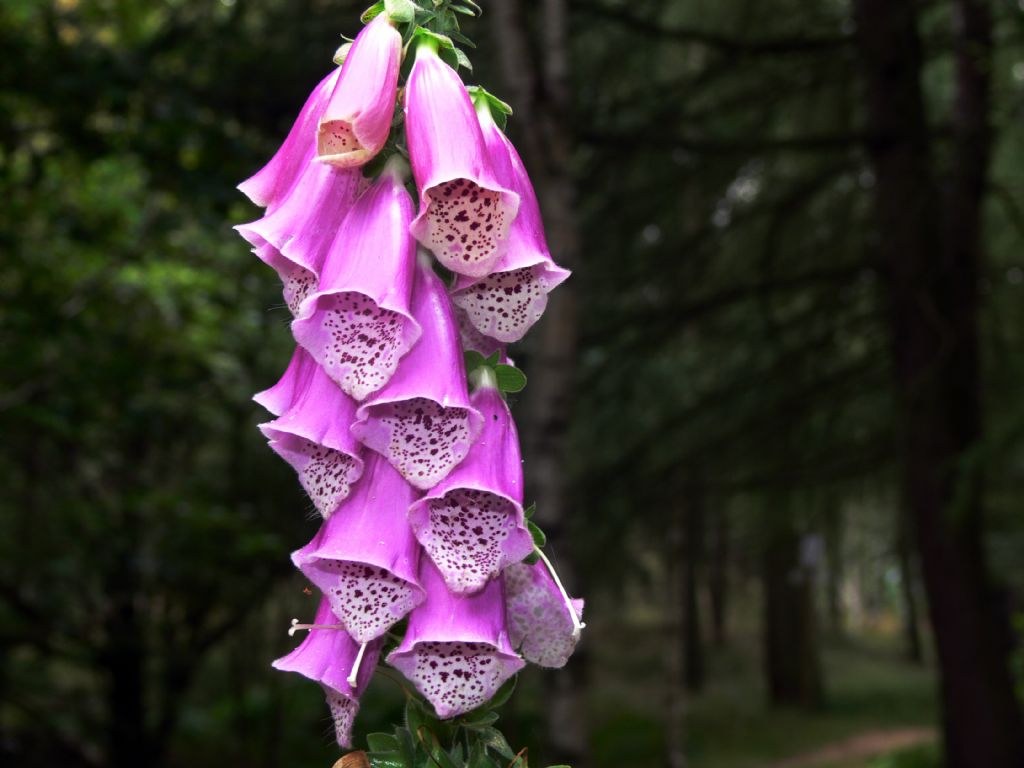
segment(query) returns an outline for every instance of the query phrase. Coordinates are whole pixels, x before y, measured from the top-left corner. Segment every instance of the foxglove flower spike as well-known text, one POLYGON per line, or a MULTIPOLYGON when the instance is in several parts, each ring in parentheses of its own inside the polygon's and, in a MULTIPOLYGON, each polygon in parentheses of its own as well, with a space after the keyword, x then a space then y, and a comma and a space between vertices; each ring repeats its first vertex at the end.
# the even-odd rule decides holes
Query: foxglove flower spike
POLYGON ((458 74, 442 61, 430 45, 422 43, 417 50, 416 59, 408 80, 405 99, 406 135, 413 172, 420 195, 420 212, 413 222, 411 232, 426 247, 430 249, 445 267, 457 273, 477 277, 486 276, 506 247, 506 238, 519 206, 519 195, 497 181, 492 171, 480 127, 468 94, 458 74))

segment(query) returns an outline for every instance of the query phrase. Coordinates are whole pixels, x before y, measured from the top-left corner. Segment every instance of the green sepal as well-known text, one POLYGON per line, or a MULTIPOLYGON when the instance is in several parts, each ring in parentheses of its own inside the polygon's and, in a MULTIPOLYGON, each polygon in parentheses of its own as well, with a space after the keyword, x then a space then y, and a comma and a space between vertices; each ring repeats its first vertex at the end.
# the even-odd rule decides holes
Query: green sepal
POLYGON ((487 709, 493 710, 505 705, 510 699, 516 688, 518 679, 518 675, 514 675, 505 682, 485 705, 487 709))
POLYGON ((464 353, 464 362, 467 375, 471 374, 474 371, 481 366, 487 363, 487 361, 482 354, 474 350, 466 350, 464 353))
POLYGON ((532 521, 527 521, 527 527, 537 549, 542 549, 546 543, 546 536, 540 528, 532 521))
POLYGON ((476 109, 486 108, 497 125, 504 131, 507 126, 508 117, 512 115, 513 111, 510 105, 495 96, 480 86, 468 86, 467 90, 476 109))
POLYGON ((499 718, 498 713, 493 711, 477 710, 464 718, 460 723, 462 727, 471 730, 492 726, 499 718))
POLYGON ((332 60, 335 65, 342 66, 352 46, 352 42, 346 42, 338 48, 335 53, 332 60))
POLYGON ((536 512, 536 501, 524 509, 524 519, 528 520, 533 517, 536 512))
POLYGON ((494 368, 496 378, 499 390, 505 393, 517 393, 523 390, 527 383, 527 379, 524 373, 514 366, 503 364, 496 364, 494 368))
POLYGON ((537 550, 535 550, 521 561, 527 565, 534 565, 540 561, 540 556, 537 550))
POLYGON ((380 14, 385 11, 385 4, 384 0, 380 0, 365 10, 360 16, 360 20, 364 25, 369 23, 380 14))

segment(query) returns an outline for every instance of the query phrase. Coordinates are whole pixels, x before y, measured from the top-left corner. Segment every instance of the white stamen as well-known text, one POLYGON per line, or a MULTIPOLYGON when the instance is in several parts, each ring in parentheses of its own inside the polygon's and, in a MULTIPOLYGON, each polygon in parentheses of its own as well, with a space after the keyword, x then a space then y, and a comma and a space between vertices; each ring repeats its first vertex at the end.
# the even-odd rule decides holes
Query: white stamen
POLYGON ((297 631, 308 631, 314 629, 320 629, 343 630, 345 629, 344 625, 338 624, 329 625, 315 624, 301 624, 297 618, 293 618, 291 622, 291 626, 288 630, 288 636, 294 636, 297 631))
POLYGON ((586 627, 586 624, 581 622, 573 605, 571 599, 558 576, 551 562, 539 548, 536 546, 534 550, 545 565, 560 593, 572 619, 573 625, 572 637, 574 642, 578 641, 580 637, 582 629, 586 627))
POLYGON ((360 646, 358 653, 346 682, 354 690, 357 686, 359 671, 364 655, 368 643, 363 642, 360 646))

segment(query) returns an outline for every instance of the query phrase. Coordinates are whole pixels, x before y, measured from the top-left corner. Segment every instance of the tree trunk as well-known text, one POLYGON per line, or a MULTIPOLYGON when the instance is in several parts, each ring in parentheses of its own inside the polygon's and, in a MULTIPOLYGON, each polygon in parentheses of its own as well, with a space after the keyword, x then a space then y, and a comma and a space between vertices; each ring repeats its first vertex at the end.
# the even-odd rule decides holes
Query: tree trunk
POLYGON ((814 606, 815 602, 813 572, 801 563, 801 538, 785 502, 770 511, 767 520, 762 561, 764 623, 764 668, 769 699, 774 706, 797 706, 810 709, 820 706, 822 698, 822 680, 814 606))
POLYGON ((915 664, 923 664, 924 659, 917 604, 916 583, 913 554, 911 547, 910 523, 906 509, 901 509, 899 513, 897 540, 897 555, 899 563, 905 649, 907 660, 915 664))
POLYGON ((1018 768, 1024 764, 1024 730, 1009 674, 1002 626, 990 586, 984 553, 980 475, 964 461, 982 436, 977 317, 977 291, 981 244, 981 206, 986 182, 989 150, 988 102, 991 35, 987 4, 979 0, 955 1, 956 83, 949 193, 942 202, 931 171, 925 109, 920 83, 922 63, 916 4, 876 0, 859 0, 855 3, 860 53, 865 77, 871 158, 876 175, 875 202, 879 231, 878 252, 886 268, 896 389, 902 417, 903 491, 913 525, 940 667, 947 768, 1018 768))
POLYGON ((728 514, 724 506, 718 506, 714 515, 713 538, 709 566, 708 581, 711 617, 712 641, 715 648, 720 649, 726 647, 728 639, 727 626, 728 595, 729 589, 730 531, 728 514))
POLYGON ((699 594, 699 579, 703 560, 705 516, 703 493, 695 485, 693 490, 686 496, 681 508, 683 519, 683 538, 681 575, 683 580, 682 633, 684 656, 684 680, 687 691, 698 694, 703 688, 705 681, 705 666, 700 617, 699 594))
MULTIPOLYGON (((570 269, 579 261, 579 234, 575 214, 575 188, 570 165, 571 143, 567 117, 570 107, 568 44, 568 9, 566 0, 546 0, 528 5, 530 13, 541 16, 538 28, 542 35, 537 56, 530 49, 530 32, 519 0, 494 0, 488 7, 504 80, 516 115, 509 127, 531 176, 542 208, 549 247, 556 260, 570 269)), ((553 292, 544 317, 527 339, 529 385, 524 394, 524 451, 528 489, 538 508, 537 519, 548 535, 551 551, 555 553, 563 580, 574 583, 570 543, 567 536, 567 496, 565 462, 567 429, 570 419, 576 362, 577 316, 573 280, 553 292)), ((546 677, 550 743, 554 759, 585 768, 590 764, 583 700, 585 660, 585 641, 565 673, 546 677)))

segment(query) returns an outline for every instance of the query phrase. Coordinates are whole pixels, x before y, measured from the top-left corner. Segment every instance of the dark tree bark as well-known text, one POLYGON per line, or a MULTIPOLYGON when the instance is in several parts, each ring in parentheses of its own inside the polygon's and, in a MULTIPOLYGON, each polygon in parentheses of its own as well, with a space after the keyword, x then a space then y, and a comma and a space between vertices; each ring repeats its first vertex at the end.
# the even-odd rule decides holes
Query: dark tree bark
POLYGON ((683 676, 686 689, 692 693, 699 693, 704 687, 706 673, 700 616, 699 585, 703 562, 705 517, 704 498, 698 484, 694 484, 691 491, 685 496, 681 509, 683 518, 682 575, 682 638, 684 655, 683 676))
POLYGON ((870 135, 869 151, 876 175, 875 200, 879 236, 878 255, 884 263, 889 294, 891 338, 897 394, 902 416, 903 492, 913 525, 940 667, 947 768, 1018 768, 1024 764, 1024 732, 1007 665, 1002 622, 989 580, 983 546, 983 521, 979 472, 964 468, 964 458, 982 435, 977 315, 981 246, 981 207, 987 176, 991 137, 988 116, 991 35, 988 5, 982 0, 958 0, 953 3, 956 47, 956 90, 950 175, 946 195, 940 195, 931 166, 924 103, 920 83, 922 59, 916 4, 876 0, 857 0, 855 5, 870 135))
MULTIPOLYGON (((570 166, 571 142, 568 119, 570 105, 567 1, 562 0, 522 3, 518 0, 496 0, 487 6, 509 99, 516 113, 510 129, 531 176, 542 208, 549 247, 558 262, 571 269, 578 261, 580 239, 575 210, 575 185, 570 166), (530 49, 530 31, 526 11, 537 18, 536 29, 542 37, 536 51, 530 49)), ((575 289, 571 280, 552 295, 544 317, 527 339, 529 386, 524 394, 524 451, 528 491, 537 504, 539 522, 544 528, 564 581, 575 583, 567 530, 566 436, 571 412, 577 341, 575 289)), ((555 758, 581 768, 589 766, 588 739, 582 695, 585 685, 585 641, 564 673, 546 677, 550 744, 555 758)))
POLYGON ((911 542, 909 515, 905 509, 901 509, 899 515, 896 548, 900 571, 900 586, 903 615, 903 627, 905 642, 905 651, 908 661, 917 664, 923 664, 924 657, 917 603, 915 566, 911 542))
POLYGON ((715 648, 722 649, 728 644, 727 619, 729 588, 730 534, 728 511, 723 506, 719 506, 714 514, 713 533, 708 569, 708 585, 711 619, 712 642, 715 648))
POLYGON ((768 512, 762 555, 762 571, 764 619, 764 671, 770 702, 778 706, 796 706, 811 709, 819 707, 824 697, 816 622, 813 571, 801 564, 801 537, 784 502, 768 512))

